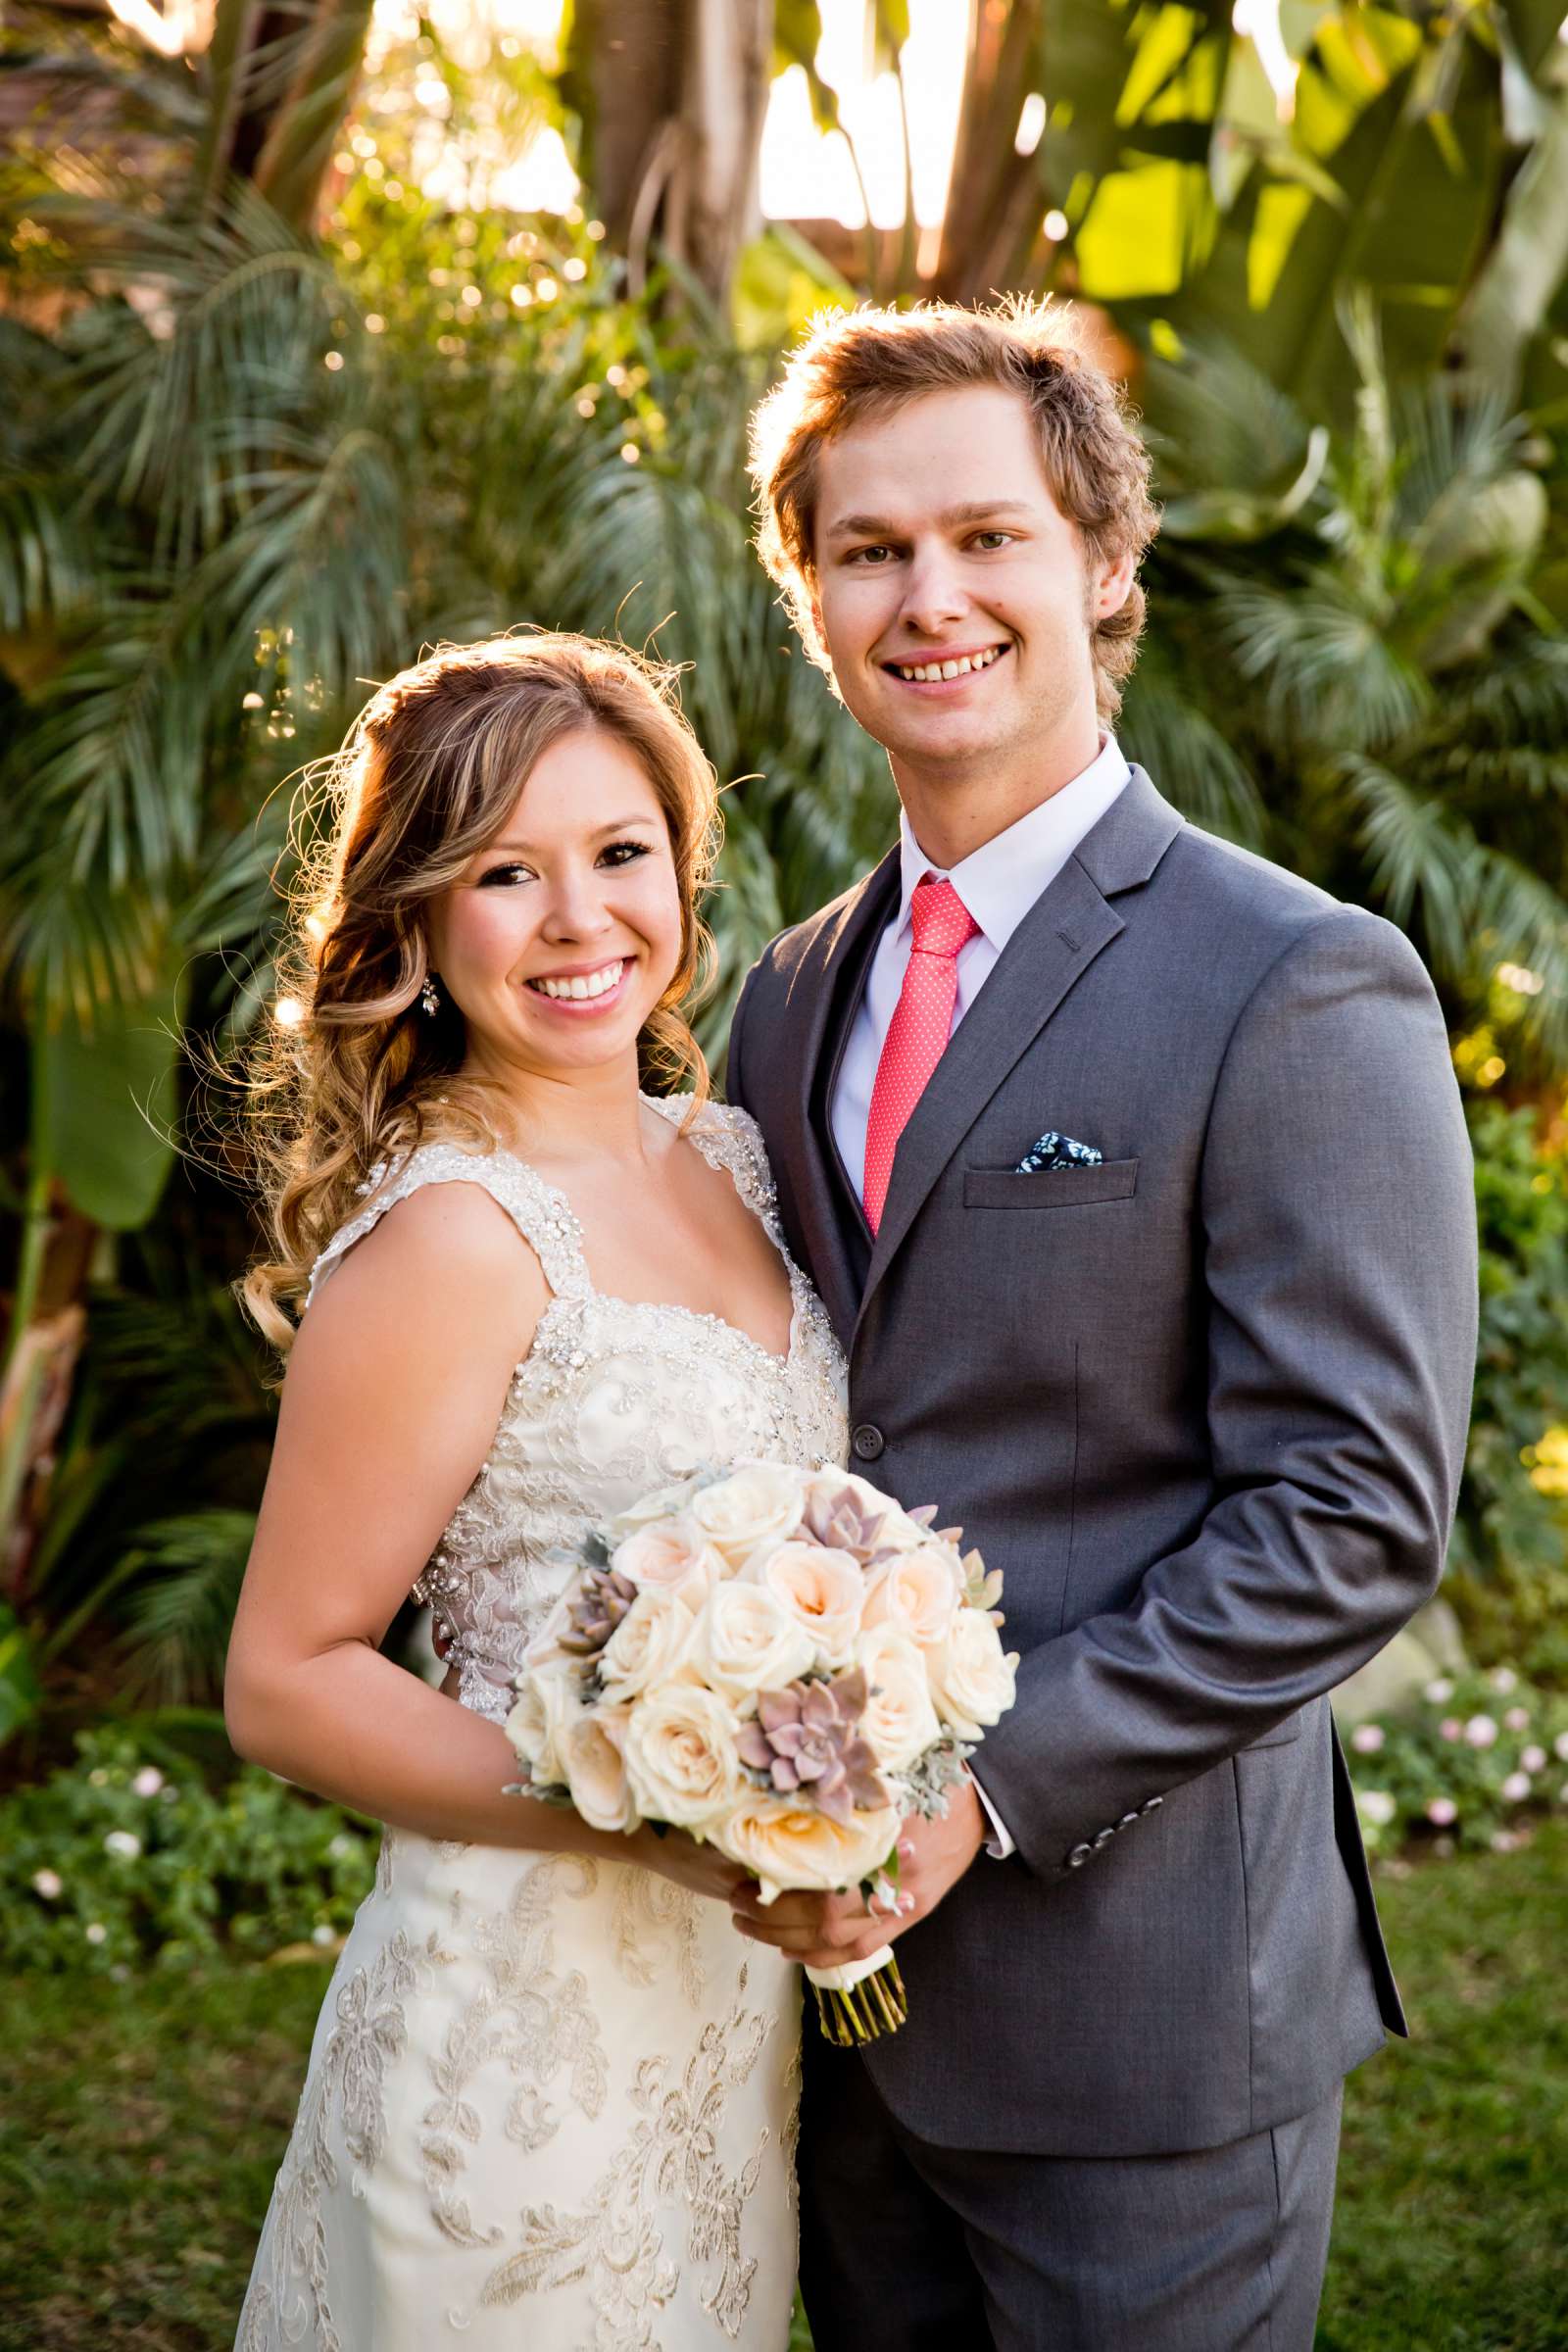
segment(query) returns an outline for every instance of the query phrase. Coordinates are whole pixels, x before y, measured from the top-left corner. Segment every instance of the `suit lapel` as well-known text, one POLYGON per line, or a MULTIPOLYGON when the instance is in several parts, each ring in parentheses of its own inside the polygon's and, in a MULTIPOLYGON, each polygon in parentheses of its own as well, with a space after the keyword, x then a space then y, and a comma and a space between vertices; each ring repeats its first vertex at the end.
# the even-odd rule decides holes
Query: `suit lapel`
POLYGON ((825 924, 803 957, 788 991, 795 1062, 793 1081, 802 1145, 798 1171, 801 1213, 808 1238, 811 1273, 841 1338, 853 1331, 861 1288, 846 1237, 844 1219, 858 1208, 839 1160, 830 1125, 831 1089, 859 1002, 868 961, 899 899, 901 857, 896 846, 825 924))
POLYGON ((1184 820, 1159 798, 1145 772, 1135 766, 1129 783, 1020 924, 950 1043, 900 1140, 859 1311, 863 1313, 925 1200, 985 1105, 1089 966, 1125 926, 1109 900, 1148 881, 1184 820))

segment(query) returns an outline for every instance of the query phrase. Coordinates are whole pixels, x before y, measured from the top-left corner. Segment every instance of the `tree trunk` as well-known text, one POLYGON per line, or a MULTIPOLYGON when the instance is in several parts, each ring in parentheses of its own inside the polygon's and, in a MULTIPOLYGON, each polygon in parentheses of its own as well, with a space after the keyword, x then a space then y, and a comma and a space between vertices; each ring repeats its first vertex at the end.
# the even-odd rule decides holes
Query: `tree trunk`
POLYGON ((314 224, 320 190, 361 68, 373 0, 313 0, 303 14, 298 6, 267 7, 262 0, 220 0, 207 63, 210 75, 210 119, 197 160, 195 183, 202 204, 214 205, 230 175, 249 179, 292 227, 308 232, 314 224))
POLYGON ((933 292, 941 298, 967 304, 1011 287, 1032 247, 1046 202, 1035 157, 1018 155, 1015 140, 1024 100, 1038 83, 1042 0, 971 0, 970 32, 963 95, 933 292))
POLYGON ((772 64, 772 0, 578 0, 573 24, 569 82, 584 121, 582 162, 594 208, 612 245, 627 257, 634 290, 646 273, 649 247, 656 242, 692 276, 716 306, 724 305, 742 245, 760 227, 757 188, 760 148, 772 64))

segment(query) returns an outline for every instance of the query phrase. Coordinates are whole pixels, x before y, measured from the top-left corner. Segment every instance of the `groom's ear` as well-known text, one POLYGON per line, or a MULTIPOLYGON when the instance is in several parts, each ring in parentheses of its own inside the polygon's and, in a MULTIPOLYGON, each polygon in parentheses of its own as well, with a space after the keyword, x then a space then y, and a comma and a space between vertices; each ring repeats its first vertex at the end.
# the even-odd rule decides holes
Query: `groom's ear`
POLYGON ((1130 594, 1137 566, 1136 550, 1127 550, 1102 572, 1094 600, 1096 620, 1104 620, 1121 610, 1130 594))

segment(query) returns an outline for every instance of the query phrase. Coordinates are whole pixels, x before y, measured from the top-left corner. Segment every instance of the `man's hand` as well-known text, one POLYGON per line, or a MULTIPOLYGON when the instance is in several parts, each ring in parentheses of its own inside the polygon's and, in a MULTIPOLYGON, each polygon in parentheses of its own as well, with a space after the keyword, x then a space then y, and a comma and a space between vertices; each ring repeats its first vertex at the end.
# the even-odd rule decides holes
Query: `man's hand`
POLYGON ((972 1782, 965 1778, 951 1789, 947 1814, 930 1820, 911 1819, 905 1826, 899 1844, 901 1870, 897 1910, 869 1909, 858 1892, 827 1895, 786 1892, 764 1907, 751 1882, 731 1899, 733 1921, 743 1935, 780 1949, 800 1963, 825 1970, 869 1955, 934 1910, 966 1870, 985 1841, 989 1827, 972 1782))

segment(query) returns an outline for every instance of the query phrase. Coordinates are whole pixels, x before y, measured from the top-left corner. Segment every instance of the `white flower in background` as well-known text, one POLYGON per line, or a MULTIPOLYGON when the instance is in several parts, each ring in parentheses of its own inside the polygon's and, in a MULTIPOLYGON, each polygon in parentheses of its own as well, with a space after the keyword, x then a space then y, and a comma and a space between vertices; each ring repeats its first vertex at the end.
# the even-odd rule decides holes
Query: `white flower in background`
POLYGON ((1464 1735, 1464 1727, 1458 1718, 1447 1717, 1443 1719, 1439 1727, 1441 1737, 1446 1741, 1452 1742, 1460 1740, 1464 1735))
POLYGON ((34 1874, 30 1882, 33 1888, 43 1899, 50 1901, 57 1899, 63 1891, 64 1882, 52 1868, 42 1868, 34 1874))
POLYGON ((1532 1743, 1524 1748, 1520 1756, 1520 1766, 1523 1771, 1532 1774, 1538 1773, 1544 1769, 1548 1760, 1545 1750, 1538 1744, 1532 1743))
POLYGON ((1518 1834, 1504 1830, 1500 1830, 1493 1835, 1488 1843, 1492 1850, 1498 1853, 1508 1853, 1516 1850, 1521 1841, 1518 1834))
POLYGON ((816 1641, 796 1612, 786 1608, 774 1592, 763 1586, 738 1582, 717 1583, 710 1592, 698 1622, 690 1657, 710 1685, 741 1701, 761 1690, 780 1690, 811 1668, 816 1652, 816 1641))
POLYGON ((1481 1713, 1471 1717, 1463 1726, 1463 1736, 1466 1742, 1477 1749, 1491 1748, 1498 1737, 1498 1727, 1491 1716, 1481 1713))
POLYGON ((578 1713, 567 1726, 562 1741, 565 1777, 576 1810, 591 1827, 604 1832, 626 1832, 638 1827, 638 1814, 627 1781, 624 1750, 630 1709, 602 1706, 578 1713))
POLYGON ((513 1745, 535 1784, 562 1784, 565 1777, 561 1748, 561 1738, 573 1707, 571 1668, 564 1661, 525 1668, 519 1680, 519 1695, 504 1727, 513 1745))
POLYGON ((813 1807, 797 1805, 785 1798, 757 1793, 744 1799, 712 1832, 714 1843, 757 1878, 764 1904, 784 1889, 834 1891, 854 1887, 885 1862, 897 1843, 901 1818, 895 1807, 852 1811, 843 1825, 813 1807))
POLYGON ((926 1651, 932 1696, 939 1715, 962 1740, 979 1740, 984 1728, 995 1725, 1013 1702, 1018 1653, 1004 1653, 999 1633, 987 1612, 966 1607, 958 1610, 947 1642, 940 1648, 926 1651))
POLYGON ((1387 1791, 1376 1789, 1357 1789, 1356 1794, 1356 1805, 1363 1819, 1377 1828, 1388 1826, 1395 1818, 1397 1809, 1395 1798, 1387 1791))
POLYGON ((1457 1806, 1453 1800, 1446 1796, 1437 1796, 1428 1801, 1425 1810, 1426 1819, 1436 1827, 1447 1828, 1457 1820, 1457 1806))
POLYGON ((815 1544, 785 1542, 771 1551, 757 1571, 759 1583, 810 1637, 814 1651, 832 1668, 848 1664, 853 1653, 865 1589, 861 1565, 851 1553, 815 1544))
POLYGON ((351 1858, 356 1849, 356 1840, 346 1833, 338 1833, 330 1839, 326 1850, 329 1857, 338 1860, 351 1858))
POLYGON ((642 1815, 687 1829, 702 1829, 734 1804, 747 1788, 736 1747, 739 1724, 733 1709, 718 1695, 694 1684, 676 1684, 649 1694, 632 1708, 624 1741, 626 1771, 633 1797, 642 1815))
POLYGON ((330 1924, 322 1922, 318 1924, 313 1930, 311 1939, 315 1945, 323 1948, 333 1945, 337 1939, 335 1931, 330 1924))
POLYGON ((622 1541, 612 1555, 611 1568, 638 1587, 658 1586, 672 1590, 695 1611, 708 1592, 726 1572, 726 1562, 685 1519, 640 1528, 622 1541))
POLYGON ((1493 1688, 1500 1693, 1507 1694, 1517 1687, 1518 1676, 1513 1669, 1504 1666, 1494 1670, 1490 1677, 1493 1688))
POLYGON ((1560 1761, 1568 1762, 1568 1732, 1564 1732, 1556 1737, 1553 1742, 1553 1752, 1560 1761))
POLYGON ((861 1640, 858 1658, 868 1685, 868 1698, 859 1726, 883 1769, 895 1773, 906 1769, 939 1740, 942 1729, 932 1701, 925 1660, 915 1642, 892 1625, 881 1625, 861 1640))
POLYGON ((1426 1686, 1424 1695, 1432 1705, 1442 1705, 1451 1697, 1454 1686, 1450 1679, 1444 1677, 1435 1679, 1426 1686))
POLYGON ((764 1542, 780 1542, 794 1535, 800 1525, 803 1509, 802 1484, 793 1473, 775 1465, 760 1463, 744 1468, 693 1494, 686 1512, 703 1538, 720 1553, 731 1571, 744 1567, 749 1554, 764 1542))
POLYGON ((692 1643, 695 1620, 681 1598, 665 1585, 645 1585, 599 1654, 599 1673, 607 1692, 616 1702, 632 1699, 652 1685, 667 1679, 681 1664, 692 1643))
POLYGON ((903 1553, 876 1574, 866 1592, 860 1621, 867 1630, 885 1623, 908 1635, 924 1649, 944 1643, 952 1631, 961 1597, 961 1568, 953 1547, 926 1541, 919 1548, 903 1553))
POLYGON ((1385 1733, 1382 1727, 1373 1723, 1366 1723, 1356 1727, 1351 1736, 1351 1746, 1357 1752, 1367 1754, 1375 1753, 1382 1749, 1385 1743, 1385 1733))
POLYGON ((105 1850, 118 1858, 133 1860, 140 1856, 142 1849, 141 1839, 133 1834, 120 1829, 109 1833, 104 1839, 105 1850))
POLYGON ((1525 1801, 1531 1794, 1533 1786, 1529 1775, 1521 1770, 1508 1775, 1501 1785, 1500 1794, 1505 1801, 1516 1803, 1525 1801))
POLYGON ((102 1944, 107 1938, 108 1930, 101 1922, 93 1921, 85 1926, 84 1933, 86 1940, 95 1945, 102 1944))
POLYGON ((1516 1706, 1507 1710, 1503 1718, 1504 1727, 1517 1734, 1529 1728, 1531 1719, 1528 1709, 1522 1706, 1516 1706))
POLYGON ((164 1776, 156 1766, 147 1765, 137 1771, 131 1782, 132 1790, 138 1797, 149 1798, 159 1793, 164 1786, 164 1776))

